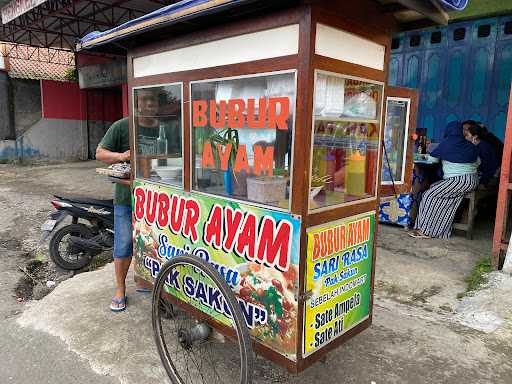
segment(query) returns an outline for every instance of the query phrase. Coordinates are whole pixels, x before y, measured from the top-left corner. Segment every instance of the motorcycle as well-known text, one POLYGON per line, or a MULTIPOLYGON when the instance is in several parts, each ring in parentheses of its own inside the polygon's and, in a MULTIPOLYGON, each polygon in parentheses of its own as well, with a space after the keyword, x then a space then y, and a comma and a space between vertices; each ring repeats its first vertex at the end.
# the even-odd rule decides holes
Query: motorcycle
POLYGON ((100 200, 84 198, 69 198, 54 195, 55 199, 50 202, 56 210, 49 215, 45 223, 41 226, 42 234, 39 244, 41 244, 52 234, 49 245, 49 255, 53 262, 60 267, 67 270, 79 270, 89 265, 93 258, 102 252, 112 249, 114 241, 114 209, 112 200, 100 200), (72 219, 72 223, 58 228, 60 223, 69 215, 72 219))

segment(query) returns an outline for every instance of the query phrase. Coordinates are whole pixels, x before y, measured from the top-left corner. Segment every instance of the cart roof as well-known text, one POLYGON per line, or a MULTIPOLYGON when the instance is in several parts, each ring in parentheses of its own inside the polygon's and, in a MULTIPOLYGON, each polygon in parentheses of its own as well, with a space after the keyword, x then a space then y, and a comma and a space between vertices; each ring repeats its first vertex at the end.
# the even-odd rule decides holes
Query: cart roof
MULTIPOLYGON (((117 41, 119 47, 123 42, 136 35, 177 24, 188 22, 201 18, 229 10, 234 11, 240 8, 241 4, 256 3, 259 1, 254 0, 184 0, 179 2, 166 6, 143 16, 129 21, 114 28, 102 32, 98 31, 92 32, 81 38, 77 44, 77 50, 91 49, 106 45, 112 45, 115 47, 117 41)), ((291 1, 286 1, 282 3, 291 3, 291 1)))
MULTIPOLYGON (((220 23, 238 18, 242 15, 246 17, 253 13, 272 8, 283 8, 293 4, 299 4, 299 0, 266 1, 260 0, 183 0, 159 9, 136 19, 131 20, 114 28, 102 32, 94 31, 81 38, 77 44, 77 51, 86 49, 105 50, 112 52, 118 50, 125 52, 127 48, 154 41, 166 31, 175 32, 181 29, 200 28, 212 23, 215 15, 214 23, 220 23)), ((458 10, 462 9, 467 5, 467 0, 432 0, 428 1, 406 0, 392 0, 401 4, 402 11, 415 12, 421 17, 426 17, 438 24, 447 24, 448 17, 444 9, 448 7, 458 10)), ((391 5, 389 0, 377 0, 383 9, 391 5)))

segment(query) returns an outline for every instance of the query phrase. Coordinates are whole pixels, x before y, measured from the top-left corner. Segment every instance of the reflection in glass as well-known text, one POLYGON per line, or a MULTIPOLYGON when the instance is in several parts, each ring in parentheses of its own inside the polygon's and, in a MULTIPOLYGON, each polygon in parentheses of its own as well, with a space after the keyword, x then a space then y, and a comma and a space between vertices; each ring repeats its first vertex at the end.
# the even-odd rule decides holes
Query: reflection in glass
POLYGON ((183 175, 182 134, 182 104, 181 85, 169 85, 134 89, 134 117, 136 164, 136 177, 148 179, 181 186, 183 175))
POLYGON ((406 139, 408 127, 408 120, 409 100, 405 99, 387 98, 387 103, 384 136, 384 144, 385 150, 383 154, 382 169, 382 184, 393 183, 403 183, 403 176, 406 148, 407 144, 406 139))
POLYGON ((310 210, 376 196, 376 177, 378 153, 380 102, 382 93, 382 85, 317 72, 315 83, 312 167, 310 194, 310 210))
POLYGON ((193 160, 193 189, 217 195, 229 196, 242 200, 246 200, 289 209, 289 180, 291 161, 292 130, 295 105, 295 73, 280 74, 206 82, 192 83, 191 90, 193 160))

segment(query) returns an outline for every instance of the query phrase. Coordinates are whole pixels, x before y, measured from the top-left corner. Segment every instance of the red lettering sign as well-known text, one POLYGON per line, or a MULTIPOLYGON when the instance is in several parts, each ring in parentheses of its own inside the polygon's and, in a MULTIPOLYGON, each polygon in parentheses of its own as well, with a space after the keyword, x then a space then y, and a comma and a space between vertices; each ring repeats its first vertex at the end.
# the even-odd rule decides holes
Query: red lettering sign
POLYGON ((138 187, 133 191, 135 200, 134 211, 135 218, 139 221, 144 220, 150 225, 156 223, 159 228, 169 228, 173 233, 182 235, 192 240, 194 243, 198 241, 198 225, 201 214, 200 204, 193 198, 188 199, 182 196, 176 195, 171 196, 164 192, 160 192, 149 189, 145 189, 138 187))
POLYGON ((192 101, 192 119, 193 127, 204 127, 208 125, 218 129, 231 128, 235 129, 242 128, 247 124, 248 128, 259 129, 264 128, 275 129, 287 130, 288 126, 287 122, 290 112, 290 99, 287 97, 271 97, 258 99, 258 112, 255 111, 256 99, 250 99, 246 100, 240 99, 222 100, 218 101, 214 100, 196 100, 192 101), (209 104, 209 117, 206 109, 209 104))
POLYGON ((258 246, 257 259, 258 260, 268 266, 272 266, 282 271, 287 270, 289 266, 290 240, 292 227, 288 221, 282 219, 276 229, 276 224, 273 218, 269 217, 264 217, 260 233, 258 246))

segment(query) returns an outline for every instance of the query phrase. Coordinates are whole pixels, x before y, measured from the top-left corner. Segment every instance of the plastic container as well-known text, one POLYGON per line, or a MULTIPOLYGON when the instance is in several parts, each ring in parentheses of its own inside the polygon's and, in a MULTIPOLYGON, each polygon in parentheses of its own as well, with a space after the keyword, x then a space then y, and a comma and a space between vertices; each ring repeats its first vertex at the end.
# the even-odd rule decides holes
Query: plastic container
POLYGON ((182 172, 182 168, 179 166, 165 166, 163 167, 157 167, 154 169, 159 176, 163 179, 176 179, 180 177, 181 177, 182 172))
POLYGON ((346 191, 347 194, 360 197, 365 196, 366 173, 365 165, 366 167, 366 157, 361 155, 359 151, 357 150, 349 157, 348 162, 346 169, 346 175, 345 179, 346 191))

